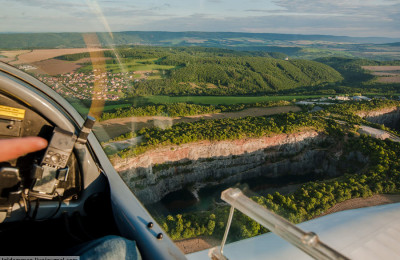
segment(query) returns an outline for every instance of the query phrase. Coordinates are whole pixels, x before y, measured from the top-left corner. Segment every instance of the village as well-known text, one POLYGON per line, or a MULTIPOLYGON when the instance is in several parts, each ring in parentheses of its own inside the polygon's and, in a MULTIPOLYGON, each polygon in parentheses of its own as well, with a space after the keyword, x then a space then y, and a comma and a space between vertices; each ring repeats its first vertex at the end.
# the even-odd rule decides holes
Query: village
POLYGON ((134 76, 132 72, 125 72, 115 73, 105 72, 103 73, 96 73, 96 75, 91 73, 68 73, 58 76, 54 76, 40 75, 38 78, 64 97, 72 97, 80 99, 86 99, 103 100, 114 101, 123 97, 123 92, 133 83, 130 83, 137 80, 133 80, 134 76))

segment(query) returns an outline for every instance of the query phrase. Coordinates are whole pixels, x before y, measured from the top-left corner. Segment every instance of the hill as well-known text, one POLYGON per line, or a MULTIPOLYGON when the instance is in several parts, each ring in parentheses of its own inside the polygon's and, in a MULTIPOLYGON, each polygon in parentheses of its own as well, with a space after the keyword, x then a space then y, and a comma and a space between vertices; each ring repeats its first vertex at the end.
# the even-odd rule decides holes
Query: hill
MULTIPOLYGON (((181 48, 155 48, 151 55, 151 48, 143 48, 143 52, 147 54, 147 58, 154 58, 159 65, 175 66, 175 69, 166 71, 161 79, 157 79, 137 82, 130 90, 129 95, 136 96, 149 95, 257 95, 276 92, 281 90, 321 85, 332 82, 338 82, 343 79, 340 74, 332 68, 319 62, 303 60, 285 60, 272 58, 271 56, 280 56, 276 53, 240 52, 223 49, 191 47, 183 47, 181 48)), ((132 49, 120 50, 121 56, 127 59, 140 56, 139 49, 132 49)))
MULTIPOLYGON (((152 70, 153 77, 135 81, 127 91, 126 96, 169 95, 175 96, 190 95, 216 95, 220 96, 227 95, 261 95, 299 87, 324 86, 328 83, 336 83, 343 80, 341 74, 327 65, 318 62, 306 60, 283 60, 287 57, 283 53, 256 51, 238 51, 226 49, 197 47, 150 47, 138 46, 133 48, 117 48, 115 53, 107 50, 104 55, 110 58, 107 62, 107 71, 119 71, 119 63, 127 69, 135 71, 140 65, 131 65, 134 63, 148 66, 145 68, 156 68, 152 70)), ((89 56, 88 52, 76 54, 60 56, 56 59, 75 61, 89 56)), ((91 65, 88 64, 78 70, 82 72, 88 72, 92 70, 91 65)))
MULTIPOLYGON (((237 46, 280 45, 284 44, 293 46, 300 41, 309 41, 314 44, 319 42, 325 44, 328 42, 335 43, 370 43, 379 44, 399 41, 400 39, 376 37, 351 37, 341 36, 319 35, 284 34, 262 33, 215 32, 171 32, 149 31, 129 31, 125 32, 114 32, 112 40, 108 33, 97 33, 101 46, 118 45, 147 45, 170 46, 209 46, 220 47, 237 46)), ((81 33, 5 33, 0 35, 0 49, 43 48, 71 48, 86 47, 81 33)))

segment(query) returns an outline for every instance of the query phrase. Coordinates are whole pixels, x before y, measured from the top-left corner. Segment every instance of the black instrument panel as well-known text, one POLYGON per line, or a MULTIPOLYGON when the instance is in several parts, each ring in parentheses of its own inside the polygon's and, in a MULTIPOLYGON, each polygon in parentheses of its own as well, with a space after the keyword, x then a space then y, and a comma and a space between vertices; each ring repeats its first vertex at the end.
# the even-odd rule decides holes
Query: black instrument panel
MULTIPOLYGON (((19 100, 4 93, 0 93, 0 139, 8 139, 31 136, 39 136, 45 138, 50 142, 54 132, 55 126, 34 110, 27 104, 19 100)), ((19 158, 5 162, 0 162, 0 168, 7 167, 14 167, 19 170, 19 175, 23 189, 32 189, 37 177, 34 174, 34 165, 40 165, 45 159, 45 153, 46 149, 41 151, 25 155, 19 158)), ((64 200, 77 199, 82 185, 82 180, 78 163, 73 151, 69 157, 64 156, 67 161, 62 164, 67 166, 69 173, 65 181, 60 182, 57 186, 57 193, 60 197, 53 200, 64 200)))

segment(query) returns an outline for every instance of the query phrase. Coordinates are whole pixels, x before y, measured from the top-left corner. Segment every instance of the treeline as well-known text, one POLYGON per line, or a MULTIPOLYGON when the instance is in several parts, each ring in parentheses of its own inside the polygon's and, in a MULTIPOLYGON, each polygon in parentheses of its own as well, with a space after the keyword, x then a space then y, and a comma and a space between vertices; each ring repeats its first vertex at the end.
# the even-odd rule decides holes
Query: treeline
POLYGON ((118 152, 118 157, 125 158, 137 155, 157 146, 162 145, 176 145, 205 140, 215 141, 239 139, 249 137, 258 137, 284 133, 292 133, 301 129, 310 128, 320 131, 324 131, 333 136, 343 134, 341 127, 335 121, 313 116, 311 113, 288 113, 267 117, 248 117, 235 119, 229 118, 214 120, 202 120, 191 123, 178 123, 167 129, 153 128, 143 128, 136 133, 144 138, 138 146, 118 152))
MULTIPOLYGON (((332 180, 312 182, 305 184, 295 192, 288 195, 282 195, 277 192, 264 196, 256 196, 251 198, 261 205, 286 218, 292 222, 297 223, 314 218, 327 210, 336 204, 349 199, 362 197, 364 198, 376 194, 400 192, 400 163, 398 159, 400 152, 400 143, 379 140, 364 136, 360 138, 350 138, 345 144, 345 150, 341 160, 347 160, 349 152, 359 151, 369 159, 368 167, 361 175, 354 172, 349 172, 343 176, 332 180)), ((213 236, 221 238, 223 234, 229 211, 229 207, 220 207, 208 212, 197 212, 160 218, 161 225, 171 237, 176 240, 195 237, 201 235, 213 236)), ((229 235, 232 241, 252 237, 266 232, 267 230, 248 217, 236 211, 229 235)))
POLYGON ((372 99, 374 100, 361 102, 354 101, 326 107, 325 111, 332 113, 343 114, 341 115, 350 114, 356 114, 357 112, 378 110, 391 107, 399 107, 400 105, 400 101, 392 100, 386 100, 372 99))
POLYGON ((55 57, 55 59, 70 61, 76 61, 85 58, 90 58, 90 53, 88 52, 84 52, 80 53, 77 53, 73 54, 63 55, 55 57))
POLYGON ((109 119, 138 116, 167 116, 171 117, 186 116, 213 113, 217 113, 221 112, 221 110, 212 105, 207 106, 203 105, 190 104, 186 103, 175 103, 171 104, 148 105, 148 106, 133 108, 135 107, 125 108, 118 108, 115 112, 109 113, 103 113, 101 116, 100 121, 108 120, 109 119))
POLYGON ((128 117, 151 116, 165 116, 174 117, 189 116, 213 113, 227 112, 240 111, 247 108, 256 107, 263 107, 284 106, 292 104, 287 101, 269 101, 267 102, 261 102, 246 104, 215 105, 200 105, 185 103, 160 104, 156 105, 149 105, 141 107, 120 108, 113 112, 103 113, 100 118, 100 121, 111 119, 128 117))

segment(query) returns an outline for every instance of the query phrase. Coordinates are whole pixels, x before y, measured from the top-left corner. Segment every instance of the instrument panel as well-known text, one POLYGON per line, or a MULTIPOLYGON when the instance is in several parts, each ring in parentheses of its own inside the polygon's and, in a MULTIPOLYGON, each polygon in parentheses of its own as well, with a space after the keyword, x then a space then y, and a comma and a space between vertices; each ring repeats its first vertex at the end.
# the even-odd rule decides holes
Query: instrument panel
MULTIPOLYGON (((27 154, 19 158, 4 162, 0 162, 0 211, 7 212, 8 218, 11 214, 15 203, 29 204, 32 200, 62 201, 77 200, 82 187, 82 178, 78 161, 73 150, 75 142, 77 138, 75 134, 61 129, 55 126, 39 113, 35 111, 27 104, 5 93, 0 93, 0 139, 9 139, 32 136, 38 136, 47 139, 49 145, 47 149, 33 153, 27 154)), ((30 207, 25 207, 26 210, 30 207)))

